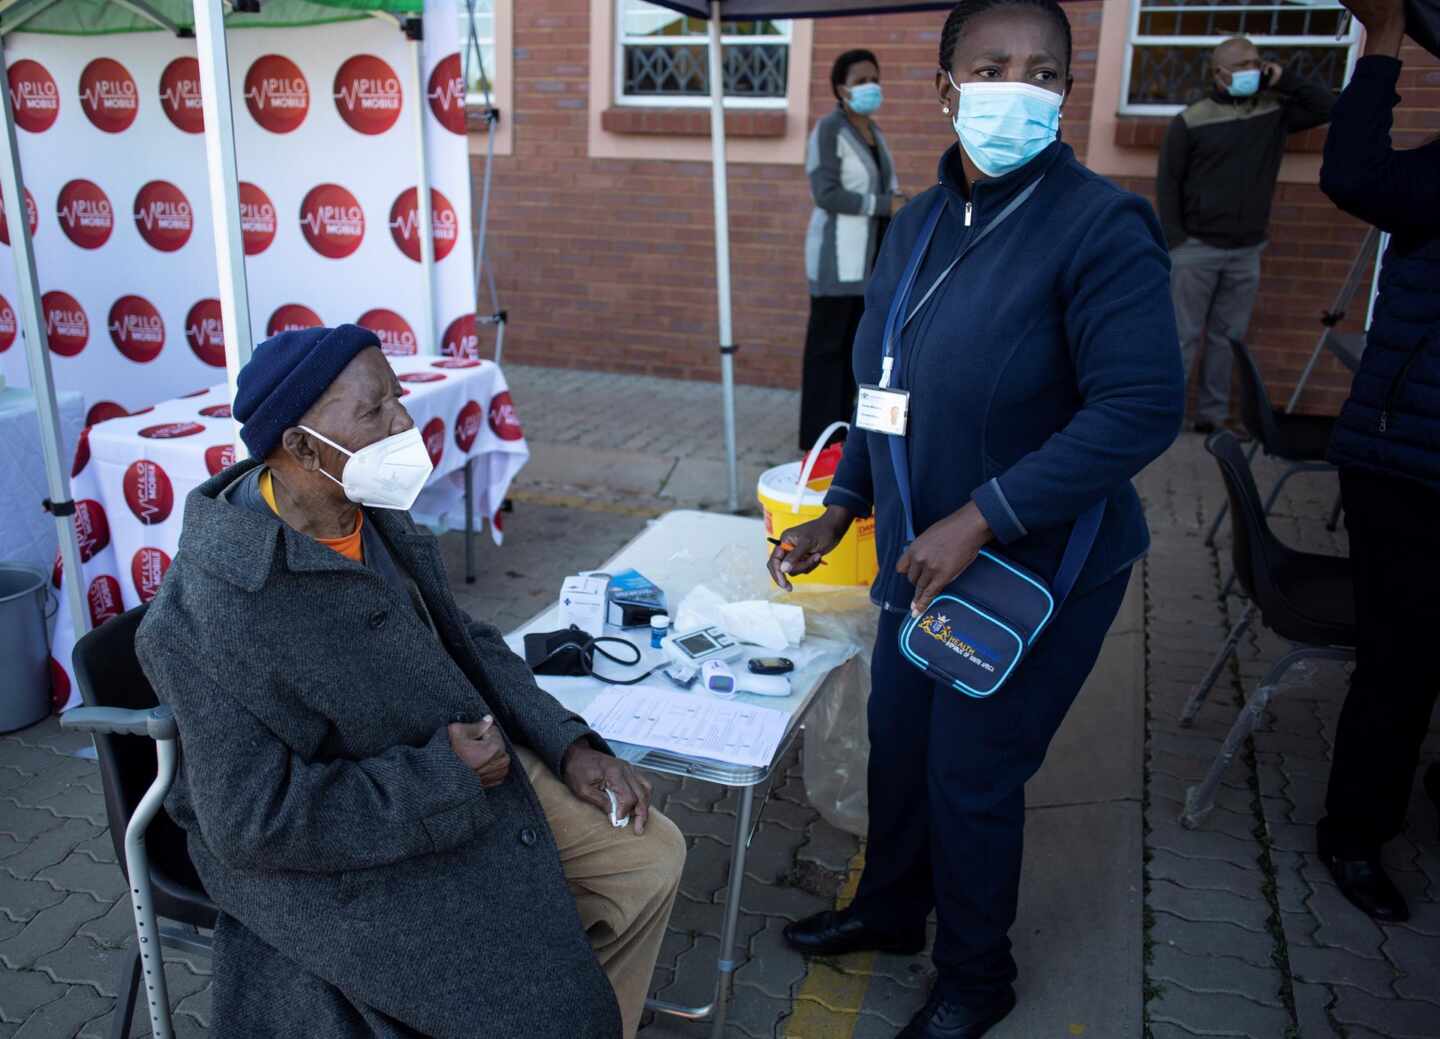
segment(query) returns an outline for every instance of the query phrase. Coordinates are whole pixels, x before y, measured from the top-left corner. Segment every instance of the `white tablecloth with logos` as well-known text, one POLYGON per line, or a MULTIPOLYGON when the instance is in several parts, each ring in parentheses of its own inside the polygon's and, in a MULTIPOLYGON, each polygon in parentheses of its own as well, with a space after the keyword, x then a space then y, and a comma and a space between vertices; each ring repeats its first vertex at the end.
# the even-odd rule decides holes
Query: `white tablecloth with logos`
MULTIPOLYGON (((72 481, 90 627, 154 597, 178 547, 185 499, 189 492, 235 461, 227 386, 221 385, 89 427, 79 436, 72 481)), ((473 461, 474 512, 489 519, 495 542, 503 540, 499 512, 511 482, 530 455, 502 370, 490 360, 413 357, 389 357, 405 389, 405 404, 425 440, 435 471, 412 511, 418 520, 441 526, 462 526, 466 466, 473 461)), ((80 703, 71 677, 70 657, 76 637, 66 598, 61 595, 51 670, 57 710, 80 703)), ((65 579, 57 558, 52 578, 57 589, 65 579)))
MULTIPOLYGON (((32 567, 43 572, 49 567, 57 552, 56 524, 52 516, 42 508, 42 502, 51 496, 46 477, 40 440, 40 426, 34 396, 28 389, 9 387, 0 390, 0 498, 9 504, 0 511, 0 560, 32 567)), ((84 424, 85 407, 82 395, 76 392, 56 393, 63 451, 73 451, 84 424)))

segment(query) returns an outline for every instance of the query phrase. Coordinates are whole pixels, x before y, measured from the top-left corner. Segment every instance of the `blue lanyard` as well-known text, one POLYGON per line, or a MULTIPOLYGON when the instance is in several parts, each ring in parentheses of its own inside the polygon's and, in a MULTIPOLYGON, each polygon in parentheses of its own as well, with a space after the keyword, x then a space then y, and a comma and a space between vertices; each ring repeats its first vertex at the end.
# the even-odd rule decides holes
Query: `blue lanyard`
POLYGON ((1043 174, 1015 197, 988 223, 964 244, 951 262, 932 284, 920 301, 902 320, 919 272, 946 204, 944 195, 937 197, 899 283, 888 314, 884 334, 881 387, 886 388, 899 383, 900 369, 898 342, 899 336, 955 269, 965 256, 1030 198, 1044 178, 1043 174))

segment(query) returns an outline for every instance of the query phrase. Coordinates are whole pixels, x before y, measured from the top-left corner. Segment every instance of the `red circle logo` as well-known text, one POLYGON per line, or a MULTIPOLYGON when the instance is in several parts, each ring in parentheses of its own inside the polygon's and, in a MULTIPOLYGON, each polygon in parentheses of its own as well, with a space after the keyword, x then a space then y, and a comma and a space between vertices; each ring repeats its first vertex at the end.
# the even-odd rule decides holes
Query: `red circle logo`
POLYGON ((429 455, 432 466, 438 466, 444 451, 445 443, 445 426, 442 418, 434 417, 426 424, 422 431, 422 436, 429 455))
POLYGON ((244 86, 245 101, 251 115, 262 128, 277 134, 290 133, 302 124, 308 111, 309 101, 308 85, 299 67, 289 59, 279 55, 270 54, 260 57, 251 66, 246 75, 244 86))
POLYGON ((52 656, 49 661, 49 667, 51 682, 51 698, 52 708, 55 713, 61 712, 69 701, 71 693, 71 685, 69 677, 64 668, 52 656))
POLYGON ((48 344, 54 353, 68 357, 78 355, 88 343, 89 328, 87 315, 76 299, 67 293, 60 291, 51 291, 42 296, 42 308, 45 315, 48 344))
POLYGON ((186 437, 200 433, 205 430, 205 426, 194 422, 175 422, 150 426, 140 430, 139 435, 146 438, 155 439, 172 439, 186 437))
POLYGON ((171 514, 174 503, 173 487, 167 473, 156 463, 149 460, 140 460, 131 464, 125 472, 123 479, 124 496, 132 512, 142 524, 151 525, 163 522, 171 514))
POLYGON ((447 377, 442 374, 433 372, 414 372, 396 375, 399 382, 406 383, 428 383, 442 381, 447 377))
POLYGON ((213 418, 232 418, 232 410, 230 404, 216 404, 200 409, 199 413, 201 416, 213 418))
POLYGON ((384 60, 372 55, 357 55, 343 63, 336 74, 333 90, 334 101, 344 122, 358 132, 369 135, 381 134, 392 127, 400 117, 403 101, 401 82, 394 71, 384 60))
POLYGON ((264 252, 274 240, 278 225, 277 212, 268 195, 256 185, 242 181, 239 186, 240 215, 245 255, 250 256, 264 252))
MULTIPOLYGON (((25 194, 27 217, 30 233, 33 240, 38 228, 38 211, 32 194, 27 187, 25 194)), ((11 245, 8 224, 8 218, 2 205, 0 205, 0 244, 11 245)), ((0 203, 3 203, 3 194, 0 194, 0 203)))
POLYGON ((87 562, 110 545, 110 530, 106 514, 100 503, 92 499, 85 499, 76 502, 75 525, 82 563, 87 562))
POLYGON ((193 230, 194 214, 186 196, 174 185, 168 182, 157 180, 145 184, 137 194, 134 205, 134 220, 141 236, 151 247, 164 252, 174 252, 186 244, 193 230))
POLYGON ((225 345, 220 303, 218 299, 202 299, 192 306, 186 317, 186 339, 191 349, 201 361, 210 366, 221 368, 225 366, 225 345))
POLYGON ((127 129, 135 120, 139 105, 139 93, 134 79, 123 65, 111 58, 98 58, 88 64, 81 75, 79 88, 81 107, 91 122, 100 130, 110 133, 119 133, 127 129))
POLYGON ((54 124, 58 116, 60 101, 60 94, 54 79, 45 67, 33 60, 23 59, 9 65, 8 77, 16 123, 20 128, 32 133, 44 132, 54 124))
POLYGON ((272 337, 283 332, 310 328, 323 327, 323 321, 313 310, 303 305, 291 303, 283 305, 277 308, 268 321, 266 335, 272 337))
POLYGON ((137 363, 150 363, 161 353, 165 340, 165 329, 160 313, 148 300, 136 295, 126 295, 117 300, 110 309, 108 321, 110 336, 117 349, 128 359, 137 363))
POLYGON ((137 551, 132 560, 131 575, 137 593, 142 604, 150 602, 158 592, 162 581, 171 564, 171 558, 161 549, 153 547, 143 547, 137 551))
POLYGON ((90 461, 91 451, 89 443, 90 427, 86 426, 82 429, 77 440, 76 448, 72 464, 72 478, 79 475, 90 461))
POLYGON ((103 401, 95 403, 89 410, 86 419, 86 426, 91 427, 105 421, 117 418, 130 416, 128 410, 114 402, 103 401))
POLYGON ((484 362, 478 359, 462 357, 452 357, 431 363, 432 367, 444 369, 468 369, 481 367, 484 362))
POLYGON ((349 256, 357 250, 364 236, 365 226, 364 213, 357 199, 346 189, 336 184, 321 184, 310 190, 302 202, 300 220, 303 235, 314 250, 328 258, 337 259, 349 256))
POLYGON ((492 398, 489 409, 489 422, 491 430, 502 440, 514 442, 523 438, 523 430, 517 416, 511 396, 508 391, 501 391, 492 398))
POLYGON ((109 199, 98 185, 88 180, 76 179, 65 184, 57 198, 57 214, 62 230, 71 241, 81 248, 96 249, 103 245, 111 235, 114 224, 114 213, 109 199))
POLYGON ((453 320, 447 327, 442 337, 442 353, 448 357, 476 357, 478 353, 478 328, 474 314, 466 314, 453 320))
POLYGON ((7 351, 16 341, 18 334, 18 317, 9 303, 4 297, 0 295, 0 353, 7 351))
POLYGON ((207 470, 211 476, 215 476, 235 463, 235 449, 233 444, 222 444, 206 448, 204 455, 207 470))
POLYGON ((52 584, 57 589, 61 588, 63 577, 63 557, 58 551, 54 563, 52 570, 52 584))
POLYGON ((173 125, 185 133, 195 134, 203 132, 203 110, 198 61, 192 57, 180 57, 170 62, 162 73, 159 89, 162 109, 173 125))
POLYGON ((455 436, 456 444, 462 452, 469 452, 475 441, 483 421, 484 411, 476 401, 470 400, 462 408, 458 414, 455 423, 455 436))
POLYGON ((453 133, 463 135, 467 133, 465 110, 466 89, 460 55, 457 51, 438 62, 429 79, 427 92, 432 112, 443 127, 453 133))
POLYGON ((114 577, 109 575, 99 575, 91 582, 87 594, 88 603, 92 627, 97 627, 123 612, 123 606, 120 585, 114 577))
POLYGON ((412 329, 402 316, 392 310, 377 308, 366 312, 357 320, 357 324, 374 332, 381 342, 382 351, 389 356, 408 356, 418 354, 418 342, 412 329))
MULTIPOLYGON (((421 258, 421 244, 418 233, 419 216, 417 189, 411 188, 401 193, 394 202, 390 211, 389 224, 394 242, 407 257, 418 262, 421 258)), ((454 208, 445 196, 437 190, 431 188, 432 222, 432 238, 436 262, 444 259, 453 249, 458 238, 458 222, 454 208)))

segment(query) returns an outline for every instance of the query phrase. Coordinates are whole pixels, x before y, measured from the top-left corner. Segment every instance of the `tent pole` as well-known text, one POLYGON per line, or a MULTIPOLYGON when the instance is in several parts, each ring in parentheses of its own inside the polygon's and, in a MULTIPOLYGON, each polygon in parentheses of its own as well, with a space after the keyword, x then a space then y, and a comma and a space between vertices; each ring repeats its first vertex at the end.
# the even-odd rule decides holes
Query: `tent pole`
MULTIPOLYGON (((4 196, 5 215, 9 226, 18 293, 18 316, 24 336, 31 388, 36 403, 51 510, 55 519, 72 623, 77 638, 88 632, 90 625, 79 544, 73 516, 74 507, 63 447, 48 347, 48 338, 29 226, 11 92, 2 88, 4 159, 0 164, 0 183, 4 196)), ((0 44, 0 77, 8 77, 8 65, 0 44)), ((39 503, 21 503, 16 507, 33 507, 39 503)), ((62 661, 68 672, 70 661, 62 661)))
POLYGON ((425 77, 423 49, 423 23, 418 15, 406 21, 406 34, 411 43, 412 68, 416 103, 416 149, 418 156, 417 212, 418 224, 416 230, 420 251, 421 280, 424 303, 425 327, 419 346, 421 354, 436 354, 437 322, 434 286, 435 266, 433 219, 428 156, 426 142, 427 83, 425 77))
MULTIPOLYGON (((210 206, 215 246, 229 395, 232 402, 235 397, 239 371, 250 359, 253 343, 241 224, 231 83, 222 0, 194 0, 195 32, 201 86, 210 206)), ((243 443, 239 438, 237 423, 235 441, 236 459, 247 456, 243 443)))
POLYGON ((713 181, 717 293, 727 476, 727 498, 729 511, 739 511, 734 381, 730 252, 724 102, 721 8, 720 0, 712 0, 710 7, 708 59, 711 108, 712 175, 713 181))

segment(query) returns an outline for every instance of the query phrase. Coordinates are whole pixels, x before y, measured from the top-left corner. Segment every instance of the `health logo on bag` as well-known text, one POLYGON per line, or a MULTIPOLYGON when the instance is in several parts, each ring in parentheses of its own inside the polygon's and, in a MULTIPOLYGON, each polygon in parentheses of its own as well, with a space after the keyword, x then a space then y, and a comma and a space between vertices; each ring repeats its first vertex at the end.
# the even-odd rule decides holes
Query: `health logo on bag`
POLYGON ((144 185, 137 194, 134 205, 134 220, 141 237, 152 247, 163 252, 174 252, 183 247, 191 237, 194 224, 194 214, 188 199, 174 184, 160 180, 154 180, 144 185))
POLYGON ((453 133, 464 136, 467 132, 465 106, 466 88, 460 54, 456 52, 440 60, 432 72, 428 82, 427 93, 432 112, 443 127, 453 133))
POLYGON ((169 63, 163 71, 159 86, 159 94, 162 110, 173 125, 185 133, 198 134, 204 132, 203 110, 198 61, 192 57, 180 57, 169 63))
POLYGON ((220 303, 218 299, 202 299, 192 306, 186 317, 186 339, 191 349, 202 362, 213 367, 221 368, 225 367, 224 337, 220 303))
POLYGON ((139 109, 139 92, 134 79, 124 66, 111 58, 98 58, 89 63, 81 74, 79 89, 79 97, 82 109, 92 124, 106 133, 119 133, 129 128, 134 122, 139 109))
POLYGON ((248 182, 241 182, 239 186, 240 216, 245 256, 262 254, 275 239, 278 225, 277 212, 274 205, 266 193, 260 187, 248 182))
POLYGON ((57 199, 57 218, 67 238, 81 248, 93 250, 102 247, 110 238, 114 225, 113 207, 105 192, 93 182, 85 179, 74 179, 63 186, 57 199))
POLYGON ((403 105, 403 94, 400 79, 387 63, 374 55, 353 56, 340 66, 334 82, 333 97, 342 120, 357 132, 368 135, 378 135, 390 129, 399 118, 403 105))
POLYGON ((16 125, 30 133, 41 133, 49 129, 59 116, 60 94, 55 81, 46 68, 38 62, 28 59, 22 59, 9 66, 8 77, 16 125))
POLYGON ((121 296, 112 306, 108 316, 108 328, 112 341, 121 354, 135 363, 150 363, 159 356, 166 341, 163 320, 157 308, 147 300, 137 295, 121 296))
POLYGON ((301 230, 307 242, 320 255, 333 259, 343 258, 355 253, 364 238, 365 222, 363 210, 354 195, 340 185, 327 183, 316 186, 307 193, 302 203, 300 215, 301 230))
POLYGON ((270 54, 258 58, 248 69, 244 83, 244 95, 247 108, 258 125, 271 132, 281 134, 292 132, 304 122, 309 108, 309 94, 307 81, 298 66, 292 60, 280 55, 270 54))
POLYGON ((47 339, 51 351, 61 356, 70 357, 78 355, 88 343, 89 327, 87 315, 77 300, 68 293, 61 291, 51 291, 42 296, 42 308, 45 316, 47 339))

